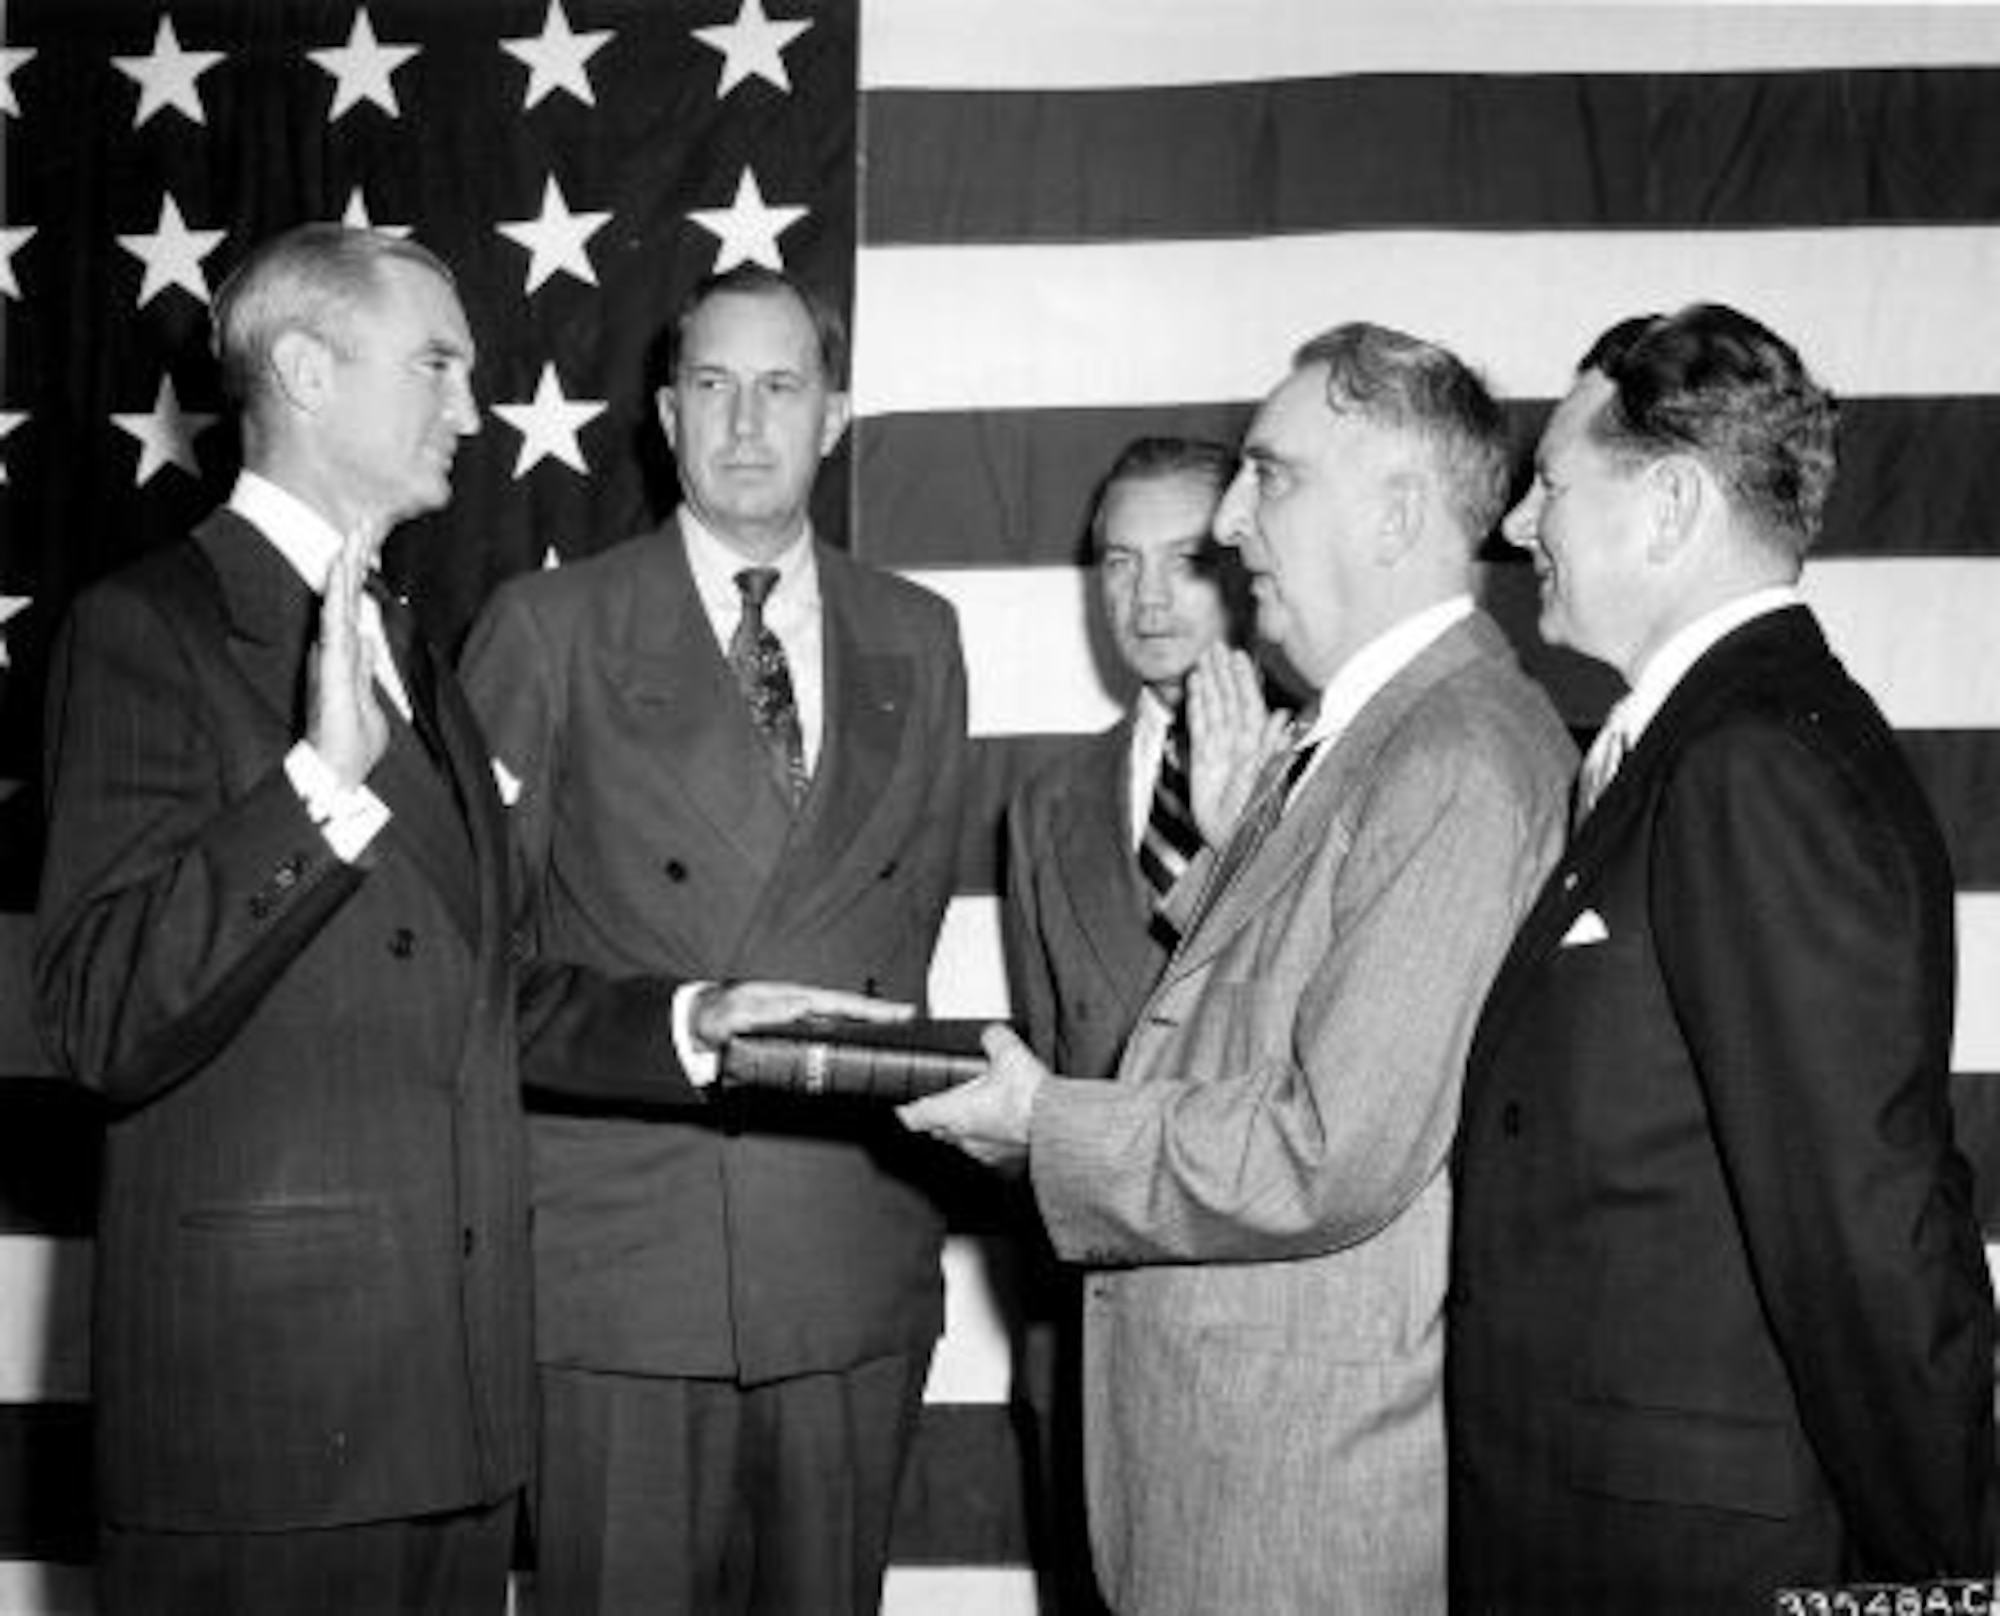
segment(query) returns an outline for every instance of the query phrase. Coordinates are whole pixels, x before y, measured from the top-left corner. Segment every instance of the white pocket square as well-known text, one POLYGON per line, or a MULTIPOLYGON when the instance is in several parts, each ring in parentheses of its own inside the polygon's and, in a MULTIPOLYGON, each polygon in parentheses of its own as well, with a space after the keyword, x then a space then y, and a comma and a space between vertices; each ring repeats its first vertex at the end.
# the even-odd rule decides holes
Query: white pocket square
POLYGON ((497 756, 491 761, 497 790, 503 807, 511 808, 521 796, 522 782, 497 756))
POLYGON ((1605 922, 1600 914, 1593 909, 1586 909, 1579 914, 1561 939, 1560 946, 1566 948, 1598 943, 1608 940, 1610 935, 1605 922))

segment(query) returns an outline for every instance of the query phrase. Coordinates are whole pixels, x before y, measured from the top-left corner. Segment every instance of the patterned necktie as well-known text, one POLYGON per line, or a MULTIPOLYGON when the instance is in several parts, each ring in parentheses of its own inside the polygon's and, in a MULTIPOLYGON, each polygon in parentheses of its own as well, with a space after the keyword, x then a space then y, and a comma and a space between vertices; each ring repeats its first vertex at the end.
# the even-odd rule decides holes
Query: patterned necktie
POLYGON ((788 663, 781 642, 764 621, 763 606, 780 576, 774 568, 749 568, 735 574, 735 582, 742 597, 742 613, 729 645, 728 659, 770 759, 773 773, 788 803, 795 809, 803 800, 808 784, 798 712, 788 663))
POLYGON ((1622 701, 1612 708, 1585 755, 1577 779, 1573 797, 1572 834, 1578 829, 1601 799, 1631 747, 1631 735, 1624 721, 1624 705, 1622 701))
POLYGON ((1177 930, 1160 907, 1203 842, 1191 810, 1189 791, 1189 738, 1185 703, 1176 708, 1165 738, 1148 816, 1138 848, 1138 864, 1154 896, 1149 928, 1163 946, 1171 949, 1179 939, 1177 930))

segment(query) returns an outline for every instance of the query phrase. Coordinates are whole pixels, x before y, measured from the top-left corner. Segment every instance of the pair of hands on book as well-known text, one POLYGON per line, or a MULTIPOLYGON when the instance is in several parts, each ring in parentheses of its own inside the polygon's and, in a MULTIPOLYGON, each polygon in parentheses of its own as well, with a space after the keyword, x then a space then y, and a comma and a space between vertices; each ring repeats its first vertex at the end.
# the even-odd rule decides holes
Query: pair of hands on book
MULTIPOLYGON (((987 1066, 982 1074, 958 1086, 900 1106, 896 1114, 907 1128, 954 1146, 991 1168, 1013 1168, 1025 1160, 1033 1098, 1047 1072, 1017 1037, 1003 1026, 993 1025, 980 1035, 987 1066)), ((894 1027, 914 1018, 914 1006, 840 990, 777 982, 736 982, 705 987, 691 1006, 691 1030, 701 1045, 720 1050, 734 1038, 784 1028, 813 1018, 894 1027)))

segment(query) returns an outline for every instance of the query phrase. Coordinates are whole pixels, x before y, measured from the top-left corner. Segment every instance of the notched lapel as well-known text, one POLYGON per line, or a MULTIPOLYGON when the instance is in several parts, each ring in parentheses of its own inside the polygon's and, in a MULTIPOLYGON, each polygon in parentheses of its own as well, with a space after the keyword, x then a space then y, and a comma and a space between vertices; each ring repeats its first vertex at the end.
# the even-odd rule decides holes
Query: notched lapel
POLYGON ((1128 992, 1132 984, 1147 984, 1163 956, 1146 928, 1152 895, 1140 877, 1128 840, 1129 752, 1131 728, 1129 721, 1098 739, 1054 809, 1053 855, 1079 929, 1107 977, 1128 992))

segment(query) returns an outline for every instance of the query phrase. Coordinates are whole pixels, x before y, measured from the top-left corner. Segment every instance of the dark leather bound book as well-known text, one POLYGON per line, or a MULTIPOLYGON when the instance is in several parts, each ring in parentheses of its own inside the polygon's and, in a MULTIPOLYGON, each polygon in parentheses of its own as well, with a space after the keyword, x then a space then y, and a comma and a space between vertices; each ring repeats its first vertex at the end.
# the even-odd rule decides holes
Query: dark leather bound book
POLYGON ((986 1070, 979 1033, 992 1022, 977 1020, 921 1020, 892 1024, 808 1017, 792 1024, 733 1037, 723 1048, 718 1077, 725 1086, 769 1089, 798 1094, 831 1095, 900 1103, 965 1082, 986 1070))

